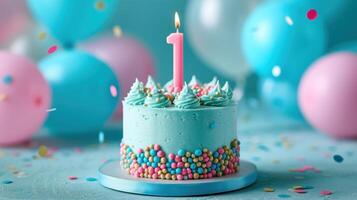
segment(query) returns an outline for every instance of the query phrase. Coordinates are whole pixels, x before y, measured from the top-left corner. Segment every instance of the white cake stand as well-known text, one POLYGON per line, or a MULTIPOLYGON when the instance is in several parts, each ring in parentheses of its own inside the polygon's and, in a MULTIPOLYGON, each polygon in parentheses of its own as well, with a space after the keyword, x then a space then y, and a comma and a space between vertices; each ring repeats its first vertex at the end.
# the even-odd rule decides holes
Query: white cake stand
POLYGON ((217 177, 210 179, 193 180, 179 181, 157 180, 137 178, 128 175, 127 172, 121 169, 119 160, 112 160, 103 164, 98 171, 98 177, 99 183, 105 187, 115 190, 131 193, 147 195, 162 196, 190 196, 205 195, 226 192, 241 189, 254 183, 257 178, 257 170, 255 165, 246 161, 240 161, 240 170, 238 174, 234 174, 221 177, 217 177))

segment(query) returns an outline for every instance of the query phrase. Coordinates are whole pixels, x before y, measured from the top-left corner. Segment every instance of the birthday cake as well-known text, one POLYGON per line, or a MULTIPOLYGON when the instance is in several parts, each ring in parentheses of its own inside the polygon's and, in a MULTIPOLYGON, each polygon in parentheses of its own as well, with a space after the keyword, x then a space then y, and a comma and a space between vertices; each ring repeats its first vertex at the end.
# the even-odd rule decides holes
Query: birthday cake
POLYGON ((239 142, 237 138, 237 107, 232 99, 233 93, 227 81, 222 88, 216 77, 208 84, 200 84, 196 77, 192 77, 191 81, 176 92, 171 81, 161 88, 150 76, 146 84, 136 80, 127 96, 123 102, 123 137, 121 145, 121 167, 131 175, 140 178, 175 180, 207 179, 237 173, 239 169, 239 142))

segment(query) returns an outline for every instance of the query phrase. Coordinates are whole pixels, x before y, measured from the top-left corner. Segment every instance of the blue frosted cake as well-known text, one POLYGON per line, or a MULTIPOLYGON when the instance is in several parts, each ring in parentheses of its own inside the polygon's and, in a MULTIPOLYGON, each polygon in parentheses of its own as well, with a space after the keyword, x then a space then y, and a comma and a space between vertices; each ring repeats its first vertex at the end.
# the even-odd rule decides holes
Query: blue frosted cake
POLYGON ((172 82, 167 83, 162 89, 150 76, 145 86, 142 82, 136 80, 127 96, 123 102, 123 139, 121 145, 121 165, 130 175, 140 178, 145 178, 175 180, 203 179, 217 177, 239 172, 239 142, 237 138, 237 106, 232 100, 232 91, 227 81, 222 88, 216 78, 207 84, 201 85, 194 76, 189 84, 185 84, 181 92, 174 94, 172 87, 172 82))

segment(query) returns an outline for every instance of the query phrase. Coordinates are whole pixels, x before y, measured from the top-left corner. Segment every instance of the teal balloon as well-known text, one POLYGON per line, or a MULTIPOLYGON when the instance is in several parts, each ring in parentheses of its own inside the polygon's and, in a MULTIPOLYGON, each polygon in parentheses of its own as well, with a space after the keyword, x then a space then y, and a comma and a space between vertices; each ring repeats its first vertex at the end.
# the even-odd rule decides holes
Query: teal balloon
POLYGON ((277 80, 270 78, 266 79, 260 80, 260 86, 259 90, 261 99, 264 103, 266 105, 273 110, 278 112, 288 117, 296 119, 303 119, 303 118, 298 105, 297 94, 297 85, 286 81, 277 80))
POLYGON ((72 46, 77 41, 85 39, 91 36, 101 30, 111 18, 118 6, 118 0, 28 0, 29 7, 34 17, 41 23, 47 27, 53 36, 62 42, 66 46, 72 46))
POLYGON ((357 53, 357 41, 352 41, 348 42, 342 43, 338 45, 337 45, 331 49, 331 52, 342 51, 347 51, 357 53))
POLYGON ((321 19, 309 20, 306 16, 306 10, 302 7, 298 6, 293 3, 278 1, 270 1, 257 8, 251 15, 244 24, 241 42, 243 51, 247 60, 255 72, 259 75, 266 78, 273 77, 277 77, 282 80, 288 80, 294 82, 298 82, 307 67, 324 53, 326 49, 326 32, 321 19), (273 68, 280 68, 279 73, 274 73, 273 68))
POLYGON ((52 108, 57 110, 50 112, 45 125, 49 132, 56 135, 73 135, 97 131, 103 128, 104 124, 111 116, 117 105, 119 97, 111 94, 111 88, 115 87, 119 92, 119 86, 115 75, 106 64, 87 53, 75 50, 77 51, 67 51, 55 53, 40 62, 40 69, 45 78, 49 83, 52 90, 52 108))

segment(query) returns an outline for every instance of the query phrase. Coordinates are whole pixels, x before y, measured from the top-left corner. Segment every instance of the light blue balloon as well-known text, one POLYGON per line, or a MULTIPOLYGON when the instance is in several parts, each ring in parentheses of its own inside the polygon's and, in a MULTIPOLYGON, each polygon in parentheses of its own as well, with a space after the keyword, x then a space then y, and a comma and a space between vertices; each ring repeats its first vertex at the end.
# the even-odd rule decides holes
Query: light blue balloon
POLYGON ((28 0, 28 4, 32 13, 37 20, 48 28, 52 35, 62 42, 66 46, 72 46, 76 41, 85 39, 100 31, 111 18, 118 5, 119 0, 46 0, 28 0), (103 7, 100 6, 101 2, 103 7))
POLYGON ((297 98, 297 86, 293 84, 286 81, 281 81, 269 78, 261 80, 259 89, 261 98, 264 103, 269 107, 276 111, 280 112, 280 113, 292 118, 299 119, 303 119, 302 115, 299 109, 297 98))
POLYGON ((262 5, 255 10, 245 23, 241 39, 242 48, 246 58, 254 70, 262 77, 273 77, 278 75, 279 79, 288 80, 294 82, 298 82, 306 68, 315 60, 321 56, 326 51, 326 32, 320 19, 310 20, 306 17, 306 12, 303 8, 291 3, 276 1, 272 1, 262 5), (273 74, 274 66, 280 68, 280 73, 273 74))
POLYGON ((79 51, 66 51, 55 53, 40 62, 40 69, 45 78, 49 83, 52 90, 52 108, 57 109, 49 113, 49 117, 45 123, 45 127, 53 134, 60 135, 72 135, 97 131, 103 128, 104 124, 112 114, 115 109, 118 102, 118 96, 113 96, 110 91, 111 86, 116 86, 119 95, 119 86, 115 75, 106 64, 87 53, 79 51))

